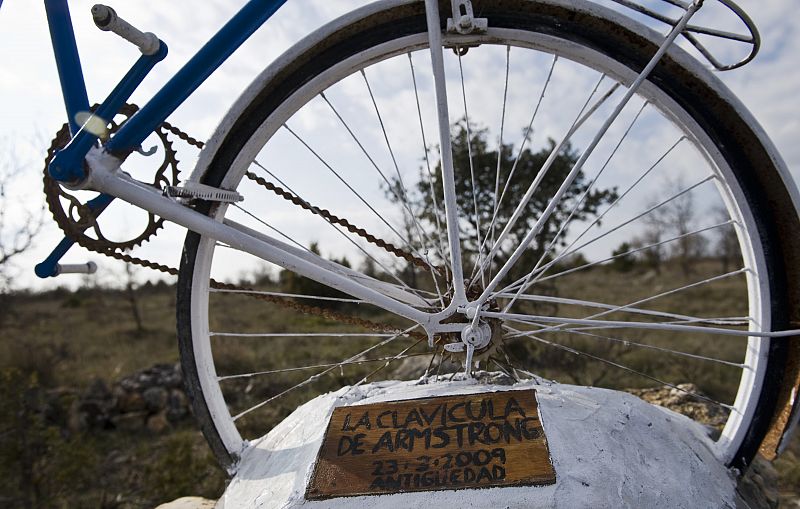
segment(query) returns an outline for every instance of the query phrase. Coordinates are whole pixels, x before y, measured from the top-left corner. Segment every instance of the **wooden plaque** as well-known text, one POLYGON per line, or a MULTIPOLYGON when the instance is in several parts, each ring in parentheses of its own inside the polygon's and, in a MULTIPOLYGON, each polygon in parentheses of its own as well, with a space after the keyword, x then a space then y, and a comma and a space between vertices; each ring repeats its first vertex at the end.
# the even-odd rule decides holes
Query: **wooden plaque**
POLYGON ((306 494, 307 499, 406 492, 508 486, 553 484, 556 478, 540 418, 534 389, 405 400, 336 408, 331 417, 306 494))

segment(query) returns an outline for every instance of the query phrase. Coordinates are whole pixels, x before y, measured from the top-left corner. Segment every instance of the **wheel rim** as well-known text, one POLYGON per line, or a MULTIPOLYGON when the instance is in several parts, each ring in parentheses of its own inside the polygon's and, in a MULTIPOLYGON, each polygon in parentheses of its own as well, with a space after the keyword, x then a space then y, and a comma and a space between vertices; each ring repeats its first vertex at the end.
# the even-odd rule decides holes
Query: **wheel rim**
MULTIPOLYGON (((698 126, 687 114, 662 92, 649 84, 643 90, 643 94, 665 108, 661 113, 688 129, 707 159, 724 178, 717 181, 733 219, 742 225, 739 240, 747 274, 748 316, 756 318, 757 326, 751 321, 751 330, 770 330, 770 317, 762 302, 769 302, 769 288, 764 282, 766 266, 753 213, 747 208, 740 208, 746 201, 724 159, 698 126)), ((192 328, 195 338, 196 363, 201 366, 200 378, 206 402, 215 418, 220 435, 229 451, 239 451, 242 446, 241 437, 227 410, 223 393, 219 388, 208 331, 208 323, 205 319, 208 302, 208 278, 212 268, 214 245, 204 238, 200 244, 193 279, 192 328)), ((228 188, 236 187, 262 139, 269 139, 282 124, 296 104, 305 103, 349 71, 360 66, 356 62, 369 62, 423 48, 425 44, 424 33, 377 47, 332 67, 326 74, 309 83, 273 114, 270 119, 280 119, 263 126, 246 145, 222 186, 228 188)), ((742 363, 746 366, 733 406, 741 411, 728 420, 717 445, 719 455, 726 463, 731 461, 747 430, 766 369, 766 353, 769 348, 769 339, 751 338, 747 346, 747 355, 742 363)), ((604 63, 607 72, 628 83, 633 73, 626 68, 592 51, 552 37, 520 31, 490 30, 488 40, 513 38, 520 46, 529 49, 557 51, 564 57, 570 56, 576 60, 590 59, 593 64, 604 63)), ((225 211, 220 209, 217 216, 221 218, 225 211)), ((461 38, 462 43, 470 41, 461 38)))

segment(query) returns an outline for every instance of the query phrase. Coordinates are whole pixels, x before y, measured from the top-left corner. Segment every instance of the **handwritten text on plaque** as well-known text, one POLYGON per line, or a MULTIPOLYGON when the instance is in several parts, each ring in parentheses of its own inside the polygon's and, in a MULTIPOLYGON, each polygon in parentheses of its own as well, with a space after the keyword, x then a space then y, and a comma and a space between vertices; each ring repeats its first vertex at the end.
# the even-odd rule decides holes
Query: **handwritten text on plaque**
POLYGON ((539 414, 534 390, 523 390, 416 399, 336 408, 332 414, 306 495, 310 499, 344 496, 418 491, 524 485, 541 485, 555 483, 555 476, 539 414))

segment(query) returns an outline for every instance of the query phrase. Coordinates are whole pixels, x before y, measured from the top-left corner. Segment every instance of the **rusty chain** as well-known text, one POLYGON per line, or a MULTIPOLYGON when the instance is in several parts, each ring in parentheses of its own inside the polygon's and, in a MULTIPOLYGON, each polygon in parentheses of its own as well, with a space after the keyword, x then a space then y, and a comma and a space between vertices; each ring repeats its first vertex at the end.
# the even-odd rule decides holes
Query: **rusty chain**
MULTIPOLYGON (((83 210, 79 221, 73 220, 59 208, 60 185, 50 177, 47 168, 56 151, 64 146, 68 141, 63 133, 69 131, 62 128, 52 142, 45 159, 44 184, 50 210, 56 222, 68 238, 87 250, 125 262, 174 276, 180 274, 178 269, 122 252, 139 244, 128 246, 124 249, 120 249, 117 244, 109 242, 102 238, 94 239, 83 232, 97 223, 95 218, 86 216, 89 212, 83 210)), ((276 304, 305 314, 317 316, 360 327, 376 332, 396 334, 403 332, 394 326, 369 320, 321 307, 304 304, 290 298, 260 293, 250 288, 217 281, 213 279, 209 282, 212 288, 220 290, 235 290, 256 299, 276 304)), ((247 177, 286 200, 308 211, 344 228, 392 254, 420 268, 430 271, 432 266, 427 262, 373 235, 324 209, 314 206, 303 200, 298 196, 250 172, 246 172, 247 177)), ((186 143, 199 149, 203 148, 204 144, 166 121, 158 127, 162 134, 171 133, 186 143)), ((165 160, 176 167, 178 163, 173 150, 165 152, 165 160)), ((419 340, 427 337, 423 332, 413 331, 403 334, 419 340)), ((441 272, 439 268, 433 267, 434 271, 441 272)))

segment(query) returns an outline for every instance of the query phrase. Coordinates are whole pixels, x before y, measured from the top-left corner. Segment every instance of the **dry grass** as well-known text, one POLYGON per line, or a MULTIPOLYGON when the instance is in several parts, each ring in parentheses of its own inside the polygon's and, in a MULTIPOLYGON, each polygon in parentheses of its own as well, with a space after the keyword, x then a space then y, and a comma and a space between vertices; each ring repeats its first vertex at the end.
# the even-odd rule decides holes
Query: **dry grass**
MULTIPOLYGON (((110 381, 160 362, 177 362, 174 309, 174 287, 140 289, 140 310, 145 319, 145 330, 138 334, 128 302, 121 293, 101 290, 13 296, 3 322, 4 339, 0 345, 0 366, 34 374, 41 386, 74 388, 79 392, 97 377, 110 381)), ((635 342, 731 360, 741 360, 745 342, 733 338, 643 331, 602 331, 604 335, 632 342, 628 344, 564 333, 547 335, 547 339, 625 365, 671 383, 695 382, 705 394, 723 401, 731 401, 738 381, 738 369, 657 353, 635 346, 635 342)), ((333 339, 311 338, 246 338, 216 337, 212 340, 219 374, 237 374, 332 362, 357 354, 380 340, 368 338, 333 339)), ((693 274, 686 276, 675 267, 665 266, 660 274, 640 269, 622 273, 605 266, 559 278, 554 292, 561 297, 625 304, 720 273, 717 262, 698 263, 693 274)), ((365 332, 319 317, 310 317, 272 304, 239 295, 212 295, 211 330, 234 332, 365 332)), ((524 339, 508 344, 508 350, 527 369, 560 381, 620 388, 657 386, 657 382, 592 359, 524 339)), ((177 457, 190 458, 198 455, 198 435, 185 429, 175 443, 146 436, 106 436, 81 442, 105 459, 111 449, 122 451, 129 462, 113 467, 123 469, 179 468, 177 457), (155 450, 152 458, 145 452, 155 450)), ((371 373, 371 381, 394 376, 394 366, 373 373, 383 362, 332 369, 313 383, 293 391, 240 420, 246 435, 259 436, 304 401, 316 395, 354 382, 371 373)), ((649 302, 641 307, 698 316, 746 316, 745 281, 741 275, 649 302)), ((319 372, 322 368, 269 376, 256 376, 222 383, 234 413, 256 403, 275 396, 319 372)), ((784 490, 798 480, 797 439, 789 453, 775 464, 784 475, 784 490)), ((414 343, 405 337, 361 357, 374 359, 394 355, 414 343)), ((586 316, 598 310, 562 305, 555 309, 529 307, 529 311, 557 312, 564 316, 586 316)), ((340 310, 379 322, 391 320, 380 312, 351 305, 340 310)), ((410 352, 425 352, 424 341, 410 352)), ((611 319, 626 317, 619 313, 606 316, 611 319)))

